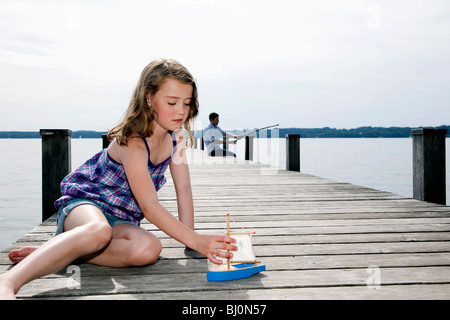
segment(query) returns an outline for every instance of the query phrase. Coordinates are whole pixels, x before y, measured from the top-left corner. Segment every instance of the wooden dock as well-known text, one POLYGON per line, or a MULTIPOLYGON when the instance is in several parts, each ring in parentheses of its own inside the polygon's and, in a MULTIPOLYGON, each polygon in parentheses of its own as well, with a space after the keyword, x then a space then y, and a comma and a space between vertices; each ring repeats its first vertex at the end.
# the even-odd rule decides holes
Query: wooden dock
MULTIPOLYGON (((247 279, 225 282, 210 282, 206 280, 207 260, 196 253, 185 251, 184 246, 166 235, 147 222, 142 225, 160 238, 164 248, 157 263, 146 267, 119 269, 82 264, 36 280, 24 286, 18 293, 18 298, 27 299, 218 299, 222 300, 285 299, 450 299, 450 207, 420 201, 390 193, 330 180, 302 173, 280 170, 252 162, 227 158, 209 158, 201 150, 192 150, 188 152, 196 213, 196 230, 206 234, 223 234, 226 226, 226 212, 231 214, 231 228, 255 231, 254 252, 267 267, 267 271, 247 279)), ((7 257, 9 250, 26 245, 39 245, 53 236, 55 229, 55 220, 52 216, 0 254, 0 273, 12 267, 7 257)), ((168 182, 159 193, 160 200, 168 210, 176 215, 176 202, 174 188, 168 171, 168 182)))

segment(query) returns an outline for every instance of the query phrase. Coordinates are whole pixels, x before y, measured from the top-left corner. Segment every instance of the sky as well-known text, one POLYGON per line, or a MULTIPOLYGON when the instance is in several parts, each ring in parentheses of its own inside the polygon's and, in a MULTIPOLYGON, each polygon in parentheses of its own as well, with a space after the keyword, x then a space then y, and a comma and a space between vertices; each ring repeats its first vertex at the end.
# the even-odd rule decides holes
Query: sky
POLYGON ((437 126, 450 123, 450 3, 446 0, 314 0, 273 0, 146 0, 8 1, 0 0, 0 131, 36 131, 43 128, 107 131, 116 124, 126 109, 142 69, 153 59, 162 57, 176 59, 190 70, 198 83, 200 110, 195 129, 209 125, 208 114, 216 111, 220 116, 220 126, 225 129, 246 129, 278 124, 282 127, 319 128, 355 128, 361 126, 437 126))

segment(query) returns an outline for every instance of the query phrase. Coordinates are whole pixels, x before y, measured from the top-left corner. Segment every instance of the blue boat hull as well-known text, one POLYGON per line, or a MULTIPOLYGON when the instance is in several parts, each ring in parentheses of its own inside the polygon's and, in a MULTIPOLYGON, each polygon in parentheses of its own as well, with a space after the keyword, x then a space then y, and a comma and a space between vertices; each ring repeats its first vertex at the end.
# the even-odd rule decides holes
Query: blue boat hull
POLYGON ((207 281, 225 281, 241 279, 250 277, 257 273, 267 270, 265 265, 259 265, 248 263, 240 264, 231 265, 237 269, 228 271, 207 271, 207 281))

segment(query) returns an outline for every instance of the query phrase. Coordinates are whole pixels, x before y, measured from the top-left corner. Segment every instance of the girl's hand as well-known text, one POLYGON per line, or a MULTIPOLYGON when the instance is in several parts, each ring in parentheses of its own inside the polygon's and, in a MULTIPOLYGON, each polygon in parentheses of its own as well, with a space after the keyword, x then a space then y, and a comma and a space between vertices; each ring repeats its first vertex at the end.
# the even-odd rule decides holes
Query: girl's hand
POLYGON ((236 240, 230 237, 225 236, 203 235, 199 235, 196 244, 195 250, 209 259, 212 263, 217 264, 222 264, 223 261, 214 257, 219 256, 225 258, 230 258, 233 256, 231 252, 227 252, 226 250, 236 251, 238 248, 231 243, 236 243, 236 240))

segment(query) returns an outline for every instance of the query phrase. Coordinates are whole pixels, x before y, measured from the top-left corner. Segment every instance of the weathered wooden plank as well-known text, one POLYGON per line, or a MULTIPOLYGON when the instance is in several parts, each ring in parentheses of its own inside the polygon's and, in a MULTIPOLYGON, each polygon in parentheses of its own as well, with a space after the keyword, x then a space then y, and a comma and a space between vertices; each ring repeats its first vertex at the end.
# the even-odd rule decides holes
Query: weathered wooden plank
MULTIPOLYGON (((395 242, 410 242, 433 241, 450 241, 450 232, 416 232, 414 233, 397 233, 345 234, 291 235, 258 235, 253 238, 253 246, 272 244, 275 245, 298 244, 303 244, 356 243, 395 242)), ((53 233, 29 233, 18 241, 19 246, 25 243, 30 244, 34 242, 43 242, 48 240, 53 237, 53 233)), ((183 247, 179 242, 161 233, 159 238, 164 248, 175 247, 183 247)))
MULTIPOLYGON (((325 255, 297 256, 264 257, 263 262, 267 267, 267 269, 273 271, 294 270, 347 269, 356 269, 367 268, 370 266, 376 266, 380 268, 409 267, 450 266, 450 252, 438 252, 436 253, 417 253, 413 254, 405 253, 379 254, 347 254, 325 255)), ((157 274, 198 273, 205 274, 207 271, 207 261, 203 258, 191 258, 187 257, 178 259, 168 259, 161 257, 155 264, 142 267, 120 269, 103 267, 86 264, 79 265, 80 269, 80 273, 84 276, 106 276, 127 275, 129 276, 147 274, 157 274)), ((65 268, 58 273, 46 276, 46 278, 53 278, 66 273, 67 268, 65 268)), ((0 273, 7 270, 12 266, 6 265, 0 265, 0 273)))
MULTIPOLYGON (((264 257, 296 256, 321 255, 357 254, 396 253, 412 253, 439 252, 450 252, 450 247, 448 242, 444 241, 428 241, 426 242, 396 242, 392 243, 388 242, 360 243, 334 243, 312 244, 267 245, 255 245, 254 250, 255 254, 262 259, 264 257)), ((186 257, 182 247, 164 247, 160 257, 167 259, 178 259, 186 257)), ((6 256, 2 263, 7 263, 6 256)))
MULTIPOLYGON (((343 226, 298 227, 296 228, 253 228, 257 233, 257 237, 254 238, 255 243, 260 243, 271 237, 271 239, 277 239, 281 237, 298 237, 292 240, 293 243, 348 242, 358 242, 401 241, 422 241, 437 240, 441 241, 447 239, 450 228, 447 224, 432 224, 428 225, 412 224, 403 226, 391 225, 376 225, 347 227, 343 226)), ((23 245, 24 242, 39 242, 46 241, 54 235, 54 229, 50 227, 43 227, 30 233, 17 241, 17 245, 23 245)), ((196 228, 200 234, 223 234, 223 228, 211 229, 196 228)), ((166 234, 149 225, 143 228, 149 230, 161 240, 167 238, 166 234)), ((11 250, 8 247, 3 251, 11 250)), ((11 247, 15 247, 14 243, 11 247)))
MULTIPOLYGON (((295 256, 300 255, 304 256, 313 255, 357 254, 378 253, 410 253, 433 252, 450 252, 450 247, 448 242, 401 242, 397 243, 362 243, 340 244, 312 244, 296 245, 298 244, 270 246, 270 245, 254 246, 254 251, 257 256, 261 258, 273 256, 295 256)), ((167 258, 179 258, 184 255, 179 248, 164 248, 160 256, 167 258)))
MULTIPOLYGON (((133 276, 124 275, 110 276, 81 277, 80 289, 68 289, 68 276, 61 276, 57 278, 41 278, 27 284, 18 293, 18 297, 55 297, 87 295, 112 294, 124 293, 129 294, 144 293, 203 291, 206 295, 209 290, 242 290, 266 288, 265 289, 319 287, 355 286, 367 287, 367 282, 370 276, 366 268, 360 269, 306 270, 282 271, 267 271, 249 278, 236 281, 222 282, 207 282, 205 274, 196 273, 166 274, 163 278, 159 275, 139 275, 139 281, 133 276)), ((380 287, 391 285, 450 284, 450 267, 412 267, 410 268, 382 268, 380 279, 380 287)))
MULTIPOLYGON (((406 225, 361 225, 352 227, 348 227, 344 225, 338 226, 323 226, 315 227, 309 226, 292 228, 284 227, 274 228, 276 227, 260 228, 254 228, 258 236, 280 236, 297 235, 301 236, 308 235, 343 235, 362 234, 407 233, 415 233, 422 232, 426 233, 431 232, 450 232, 450 225, 446 224, 410 224, 406 225)), ((36 234, 43 233, 48 235, 42 240, 44 241, 55 232, 54 227, 50 226, 43 226, 33 229, 35 230, 29 234, 36 234)), ((197 229, 199 233, 206 234, 223 234, 224 229, 220 226, 214 229, 201 228, 198 225, 197 229)), ((160 238, 165 236, 164 232, 154 229, 149 225, 146 229, 151 231, 160 238)), ((17 245, 24 245, 19 240, 17 245)), ((9 248, 3 251, 9 250, 9 248)))
POLYGON ((319 299, 324 300, 387 300, 437 300, 435 299, 448 300, 450 297, 450 285, 446 284, 428 284, 426 285, 408 285, 405 291, 405 286, 399 285, 384 285, 377 289, 366 287, 357 286, 349 287, 342 286, 336 287, 318 287, 270 289, 228 290, 212 290, 205 292, 168 292, 125 294, 96 295, 75 297, 75 299, 86 300, 122 300, 126 299, 137 300, 204 300, 204 293, 211 300, 226 300, 230 301, 239 300, 315 300, 319 299))
MULTIPOLYGON (((231 228, 263 228, 267 227, 276 228, 292 227, 293 228, 310 226, 311 227, 347 225, 347 226, 392 225, 412 225, 416 224, 435 225, 441 225, 450 224, 450 215, 437 213, 425 215, 398 215, 370 217, 369 215, 344 215, 301 215, 303 214, 295 215, 294 214, 288 215, 283 214, 273 215, 258 215, 260 214, 242 216, 242 213, 231 214, 231 228)), ((223 216, 216 216, 212 218, 204 216, 196 218, 196 228, 203 229, 209 229, 224 228, 223 216)), ((55 227, 54 223, 43 223, 32 230, 31 232, 37 232, 41 231, 48 232, 54 231, 55 227)), ((148 229, 151 225, 145 218, 142 222, 142 226, 148 229)), ((155 229, 153 226, 149 228, 155 229)))
MULTIPOLYGON (((359 254, 398 253, 413 253, 450 252, 450 247, 448 242, 436 241, 430 241, 428 242, 399 242, 391 243, 387 242, 365 243, 340 243, 310 244, 271 245, 264 245, 254 246, 254 251, 257 256, 262 259, 265 257, 298 256, 321 255, 359 254)), ((173 248, 164 248, 160 256, 165 259, 178 259, 185 258, 184 249, 179 247, 173 248)), ((7 263, 6 256, 2 263, 7 263)), ((192 257, 199 257, 197 254, 192 257)))

